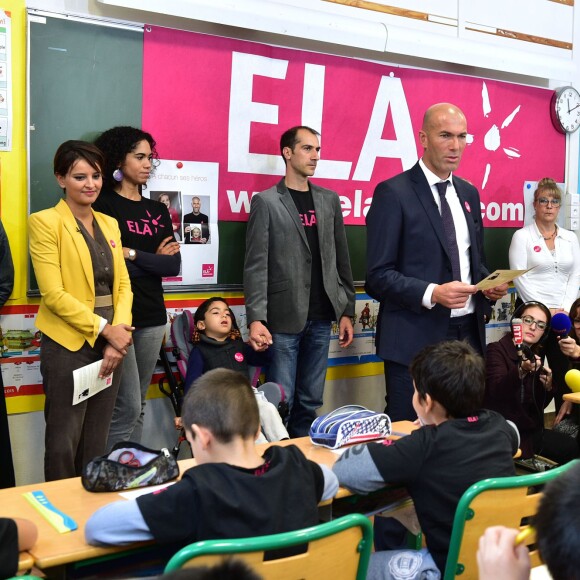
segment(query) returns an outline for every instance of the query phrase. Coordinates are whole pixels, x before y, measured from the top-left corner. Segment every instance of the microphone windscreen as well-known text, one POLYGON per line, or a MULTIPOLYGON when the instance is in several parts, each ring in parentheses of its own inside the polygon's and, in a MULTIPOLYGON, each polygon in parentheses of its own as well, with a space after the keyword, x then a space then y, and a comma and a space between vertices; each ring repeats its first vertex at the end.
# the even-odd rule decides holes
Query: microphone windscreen
POLYGON ((566 373, 565 377, 565 381, 568 387, 574 392, 580 392, 580 370, 576 369, 571 369, 566 373))
POLYGON ((513 318, 511 322, 512 332, 515 345, 518 346, 522 345, 523 341, 523 330, 522 319, 518 318, 513 318))
POLYGON ((551 327, 554 332, 559 335, 567 335, 571 329, 572 325, 571 319, 566 313, 562 312, 558 312, 552 317, 551 322, 551 327))

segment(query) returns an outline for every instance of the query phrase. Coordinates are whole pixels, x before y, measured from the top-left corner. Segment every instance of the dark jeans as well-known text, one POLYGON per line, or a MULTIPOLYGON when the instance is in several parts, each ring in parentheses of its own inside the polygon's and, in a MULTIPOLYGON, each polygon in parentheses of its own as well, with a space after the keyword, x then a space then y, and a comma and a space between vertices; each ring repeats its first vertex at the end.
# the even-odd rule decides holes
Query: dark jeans
POLYGON ((272 359, 267 372, 267 380, 283 386, 290 411, 287 428, 291 438, 307 436, 312 423, 317 416, 316 412, 322 405, 328 359, 331 322, 327 321, 312 320, 307 322, 302 331, 296 334, 273 333, 272 359))
POLYGON ((112 385, 81 403, 72 406, 74 388, 73 371, 103 358, 102 351, 107 342, 99 336, 93 348, 86 341, 79 351, 71 352, 44 334, 42 340, 40 358, 44 389, 46 397, 44 414, 46 423, 45 442, 45 479, 48 481, 79 476, 87 462, 95 457, 105 453, 107 437, 122 371, 122 363, 114 372, 112 385))

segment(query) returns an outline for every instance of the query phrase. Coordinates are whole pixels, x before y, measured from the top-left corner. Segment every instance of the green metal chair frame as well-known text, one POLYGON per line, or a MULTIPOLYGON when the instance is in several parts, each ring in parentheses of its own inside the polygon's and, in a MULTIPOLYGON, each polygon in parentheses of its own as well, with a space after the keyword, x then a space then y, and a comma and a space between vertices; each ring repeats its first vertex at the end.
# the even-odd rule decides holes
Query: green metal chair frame
POLYGON ((292 567, 299 571, 299 575, 294 577, 318 579, 324 577, 344 578, 347 565, 354 568, 356 580, 365 580, 373 542, 373 533, 371 521, 361 514, 350 514, 335 520, 300 530, 264 536, 237 539, 215 540, 206 540, 194 543, 184 547, 174 555, 166 565, 165 572, 178 569, 194 559, 193 565, 215 563, 226 557, 235 557, 244 560, 265 578, 283 579, 292 577, 292 567), (262 552, 282 549, 308 543, 308 550, 303 554, 264 561, 262 552), (210 562, 201 560, 206 556, 214 556, 210 562), (357 559, 359 564, 353 567, 357 559))
MULTIPOLYGON (((479 538, 489 526, 498 525, 523 529, 522 519, 536 514, 538 503, 542 495, 541 491, 531 489, 545 484, 554 479, 580 460, 576 460, 545 472, 526 475, 486 479, 472 485, 463 495, 458 504, 454 519, 450 544, 444 576, 444 580, 451 580, 457 577, 468 578, 477 578, 478 574, 476 558, 479 538)), ((531 553, 533 567, 540 564, 538 551, 531 553)), ((530 537, 526 544, 532 544, 535 537, 530 537)))

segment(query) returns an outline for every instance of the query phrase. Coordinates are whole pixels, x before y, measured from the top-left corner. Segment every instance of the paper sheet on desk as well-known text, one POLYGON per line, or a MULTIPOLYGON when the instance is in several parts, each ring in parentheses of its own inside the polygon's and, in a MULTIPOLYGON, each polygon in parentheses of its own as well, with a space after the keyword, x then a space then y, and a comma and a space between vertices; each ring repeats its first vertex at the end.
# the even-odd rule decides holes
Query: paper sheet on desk
POLYGON ((488 276, 475 285, 477 288, 482 291, 510 282, 534 268, 529 269, 521 270, 496 270, 488 276))
POLYGON ((73 371, 74 387, 72 404, 75 405, 86 400, 101 391, 111 386, 114 373, 103 379, 98 376, 103 360, 100 360, 80 368, 73 371))

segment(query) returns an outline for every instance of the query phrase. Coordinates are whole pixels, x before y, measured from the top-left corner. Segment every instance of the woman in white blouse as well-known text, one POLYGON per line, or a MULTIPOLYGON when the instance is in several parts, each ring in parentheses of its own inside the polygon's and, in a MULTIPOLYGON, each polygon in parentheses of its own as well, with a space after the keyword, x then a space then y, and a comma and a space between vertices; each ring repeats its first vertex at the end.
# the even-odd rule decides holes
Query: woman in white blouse
MULTIPOLYGON (((560 227, 556 224, 562 201, 562 194, 555 181, 550 178, 545 178, 540 181, 534 194, 533 206, 535 211, 534 220, 531 224, 515 232, 512 239, 509 251, 510 268, 519 270, 533 268, 532 271, 514 280, 519 302, 538 301, 547 305, 553 315, 558 312, 569 313, 571 305, 578 296, 580 283, 580 245, 575 233, 560 227)), ((569 363, 558 347, 556 334, 552 333, 546 343, 546 353, 550 366, 554 373, 554 385, 556 389, 556 407, 560 411, 562 394, 566 389, 563 378, 569 363)), ((556 422, 562 419, 558 413, 556 422)))

